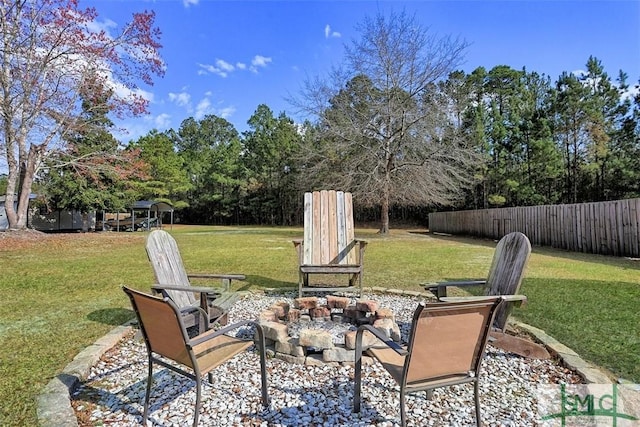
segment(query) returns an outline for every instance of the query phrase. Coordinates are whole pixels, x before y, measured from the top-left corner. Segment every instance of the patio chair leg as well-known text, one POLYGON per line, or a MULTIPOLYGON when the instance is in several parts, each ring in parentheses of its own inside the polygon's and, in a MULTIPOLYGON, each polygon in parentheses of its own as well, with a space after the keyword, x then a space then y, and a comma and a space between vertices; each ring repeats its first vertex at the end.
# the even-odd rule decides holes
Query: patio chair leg
POLYGON ((358 330, 356 337, 355 362, 354 371, 354 382, 353 413, 359 413, 361 409, 361 397, 362 357, 362 332, 358 330))
POLYGON ((267 390, 268 384, 267 378, 266 363, 266 346, 264 334, 264 330, 260 327, 257 327, 258 342, 256 344, 259 354, 260 359, 261 379, 261 387, 262 401, 264 408, 268 408, 270 401, 267 390))
POLYGON ((405 395, 405 391, 403 387, 401 387, 400 392, 400 405, 401 421, 401 425, 402 427, 406 427, 406 420, 405 395))
POLYGON ((197 427, 199 419, 199 415, 201 404, 201 391, 202 383, 201 376, 199 372, 196 372, 196 400, 193 427, 197 427))
POLYGON ((148 364, 148 374, 146 390, 145 398, 144 403, 143 417, 142 424, 146 426, 148 418, 150 398, 151 389, 153 378, 153 363, 151 357, 149 357, 148 364))
POLYGON ((479 392, 479 380, 478 382, 476 378, 476 381, 474 381, 474 397, 475 401, 476 417, 476 423, 477 427, 481 427, 481 415, 480 411, 479 392))

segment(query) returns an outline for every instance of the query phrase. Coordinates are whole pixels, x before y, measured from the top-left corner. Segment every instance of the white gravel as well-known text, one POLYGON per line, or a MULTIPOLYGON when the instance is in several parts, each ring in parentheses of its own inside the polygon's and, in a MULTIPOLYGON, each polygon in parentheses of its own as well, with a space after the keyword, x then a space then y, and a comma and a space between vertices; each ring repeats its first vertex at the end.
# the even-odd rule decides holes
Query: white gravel
MULTIPOLYGON (((211 385, 204 381, 200 426, 399 426, 399 389, 389 374, 377 363, 363 367, 362 410, 360 414, 353 414, 353 368, 349 366, 311 366, 290 364, 278 359, 268 359, 270 407, 263 410, 260 399, 259 359, 252 349, 237 356, 214 371, 215 384, 211 385)), ((88 379, 71 397, 81 426, 129 426, 141 423, 147 372, 147 357, 144 343, 131 335, 110 351, 94 366, 88 379)), ((542 425, 537 408, 536 390, 539 385, 582 382, 578 376, 554 361, 526 359, 489 346, 481 374, 480 395, 483 423, 487 426, 527 426, 542 425)), ((424 392, 407 396, 408 426, 456 426, 475 425, 472 384, 434 390, 432 400, 426 400, 424 392)), ((183 426, 192 424, 195 399, 195 382, 155 365, 155 379, 151 399, 150 426, 183 426)), ((294 295, 266 296, 260 295, 248 296, 234 305, 230 313, 230 322, 256 317, 260 311, 279 301, 292 302, 294 295)), ((394 311, 405 340, 408 334, 408 327, 419 298, 386 295, 365 296, 394 311)))

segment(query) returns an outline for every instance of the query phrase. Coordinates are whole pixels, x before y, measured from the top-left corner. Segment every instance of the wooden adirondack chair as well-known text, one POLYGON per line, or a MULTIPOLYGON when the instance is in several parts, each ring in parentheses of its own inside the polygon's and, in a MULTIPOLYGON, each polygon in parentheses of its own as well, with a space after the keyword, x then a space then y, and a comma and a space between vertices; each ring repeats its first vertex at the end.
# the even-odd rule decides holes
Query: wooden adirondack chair
POLYGON ((304 194, 304 235, 302 240, 298 239, 293 241, 299 259, 299 296, 306 292, 326 291, 331 292, 337 291, 362 293, 362 281, 364 252, 367 242, 354 238, 354 226, 352 206, 352 194, 347 192, 322 190, 324 191, 310 192, 304 194), (309 276, 315 274, 346 274, 349 278, 348 286, 327 286, 323 285, 311 286, 309 282, 309 276))
POLYGON ((526 296, 518 294, 522 280, 531 252, 531 246, 529 240, 522 232, 512 232, 503 237, 497 244, 487 279, 483 280, 457 281, 425 284, 425 289, 430 291, 441 301, 448 301, 474 298, 470 297, 451 298, 447 296, 447 286, 460 287, 478 285, 484 285, 485 295, 490 296, 497 295, 504 296, 506 303, 499 308, 494 321, 494 325, 497 329, 504 330, 507 324, 508 318, 514 306, 519 306, 526 301, 526 296))
POLYGON ((245 276, 237 274, 187 274, 176 241, 170 234, 163 230, 154 230, 149 235, 146 242, 146 251, 154 272, 155 278, 157 283, 152 286, 152 290, 172 300, 185 314, 184 322, 187 328, 199 324, 201 332, 209 327, 211 322, 226 323, 226 313, 231 306, 238 298, 238 294, 231 291, 231 280, 245 280, 245 276), (191 286, 190 278, 209 279, 220 279, 223 286, 217 288, 213 287, 191 286), (199 307, 208 315, 204 324, 199 323, 200 314, 199 307), (193 294, 200 294, 198 298, 193 294))

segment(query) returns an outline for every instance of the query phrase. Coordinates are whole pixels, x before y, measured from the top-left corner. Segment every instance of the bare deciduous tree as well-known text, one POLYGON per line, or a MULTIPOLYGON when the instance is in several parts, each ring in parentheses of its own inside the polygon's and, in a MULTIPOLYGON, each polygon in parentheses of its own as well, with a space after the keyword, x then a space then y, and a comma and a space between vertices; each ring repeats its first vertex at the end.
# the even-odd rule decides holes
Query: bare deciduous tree
POLYGON ((97 91, 95 106, 122 114, 139 114, 145 111, 148 102, 136 84, 141 80, 151 85, 153 75, 163 75, 164 65, 159 55, 159 30, 153 26, 155 15, 151 12, 135 13, 131 22, 120 28, 98 22, 95 9, 79 9, 77 0, 0 0, 1 7, 0 18, 0 145, 6 158, 8 173, 5 209, 11 230, 26 228, 29 196, 34 179, 43 161, 50 153, 64 150, 66 132, 80 132, 76 125, 87 122, 77 119, 82 111, 81 93, 89 86, 105 88, 97 91), (111 93, 107 106, 96 101, 107 91, 111 93))
POLYGON ((434 35, 416 21, 415 17, 402 12, 368 18, 358 28, 361 38, 347 45, 344 65, 334 68, 327 78, 316 77, 307 81, 298 97, 290 101, 305 113, 317 117, 321 140, 305 145, 307 175, 318 178, 313 186, 332 186, 352 191, 360 203, 381 208, 381 233, 389 232, 389 211, 392 204, 415 205, 437 204, 446 205, 456 199, 467 182, 470 169, 479 162, 475 151, 459 136, 449 99, 438 83, 461 64, 467 43, 459 39, 434 35))

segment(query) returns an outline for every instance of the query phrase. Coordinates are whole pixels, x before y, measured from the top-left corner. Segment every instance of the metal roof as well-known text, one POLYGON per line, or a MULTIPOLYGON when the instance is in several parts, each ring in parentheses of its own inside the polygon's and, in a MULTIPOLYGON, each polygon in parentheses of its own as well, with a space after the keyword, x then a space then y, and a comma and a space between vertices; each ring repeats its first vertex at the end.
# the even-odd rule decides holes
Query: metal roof
POLYGON ((160 212, 173 212, 173 206, 168 203, 164 202, 149 201, 145 200, 140 200, 142 201, 137 201, 133 204, 132 209, 135 210, 152 210, 160 212))

